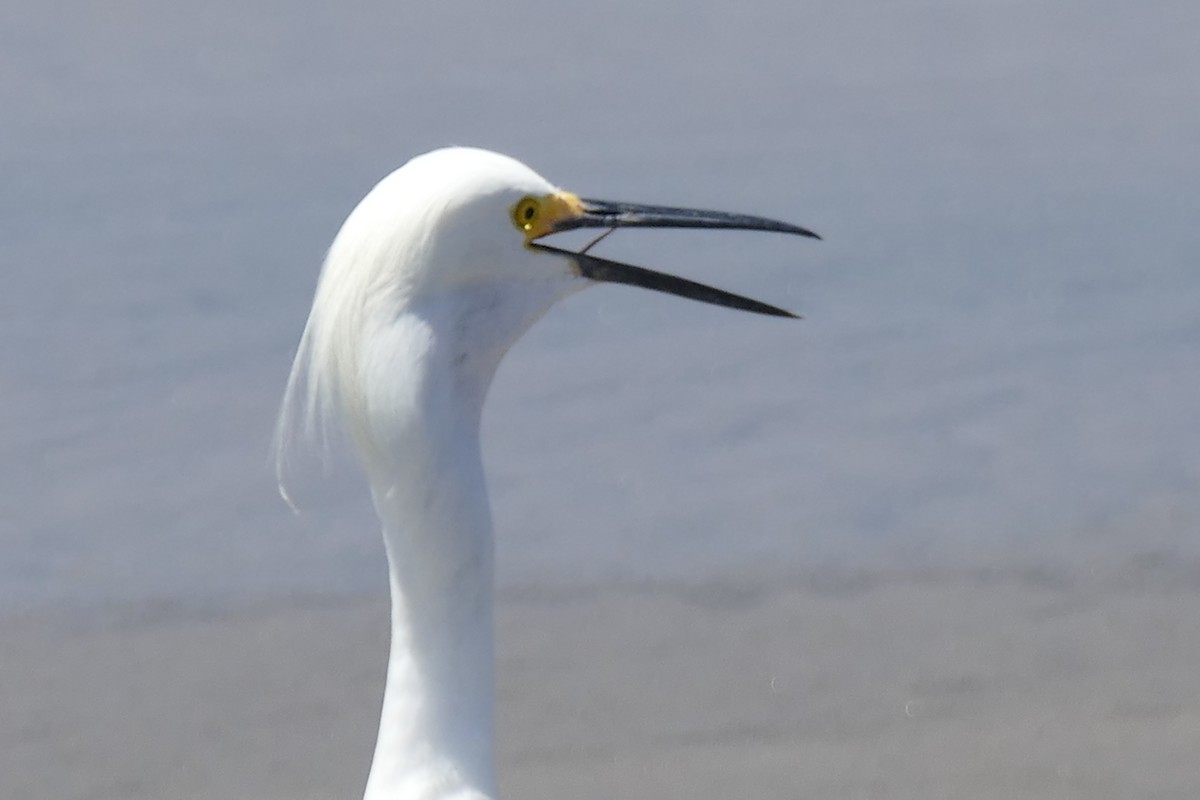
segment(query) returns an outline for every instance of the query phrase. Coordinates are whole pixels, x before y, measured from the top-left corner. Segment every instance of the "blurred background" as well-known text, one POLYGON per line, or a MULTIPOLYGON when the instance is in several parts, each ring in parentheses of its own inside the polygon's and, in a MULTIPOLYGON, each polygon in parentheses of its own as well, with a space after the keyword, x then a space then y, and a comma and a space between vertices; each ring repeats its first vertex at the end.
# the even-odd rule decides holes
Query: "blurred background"
POLYGON ((511 152, 563 186, 593 196, 717 207, 782 216, 821 231, 824 244, 745 234, 622 232, 601 251, 778 302, 806 316, 801 324, 764 320, 620 288, 601 288, 566 302, 514 349, 492 391, 485 431, 504 582, 802 566, 827 562, 1079 558, 1194 549, 1200 475, 1200 252, 1197 9, 1185 2, 1128 7, 1008 2, 958 4, 758 3, 741 12, 690 3, 523 10, 504 4, 305 4, 14 3, 0 11, 3 266, 0 440, 3 444, 2 593, 7 604, 339 591, 384 586, 374 520, 351 464, 299 492, 299 519, 278 500, 269 460, 273 418, 326 246, 358 197, 411 155, 451 142, 511 152))
MULTIPOLYGON (((352 460, 299 478, 295 516, 278 497, 270 452, 275 413, 326 247, 356 200, 407 157, 444 144, 471 144, 509 153, 583 196, 736 210, 788 219, 822 233, 823 243, 740 233, 618 232, 596 252, 725 287, 800 312, 803 322, 763 319, 626 288, 598 287, 559 306, 513 349, 491 390, 483 441, 496 519, 501 586, 509 595, 635 584, 775 585, 804 576, 968 574, 1109 575, 1132 569, 1196 587, 1200 485, 1200 201, 1200 6, 1187 2, 842 2, 522 4, 16 1, 0 5, 0 619, 87 619, 101 608, 168 615, 381 595, 387 583, 375 518, 352 460)), ((1171 612, 1198 610, 1190 593, 1171 612)))

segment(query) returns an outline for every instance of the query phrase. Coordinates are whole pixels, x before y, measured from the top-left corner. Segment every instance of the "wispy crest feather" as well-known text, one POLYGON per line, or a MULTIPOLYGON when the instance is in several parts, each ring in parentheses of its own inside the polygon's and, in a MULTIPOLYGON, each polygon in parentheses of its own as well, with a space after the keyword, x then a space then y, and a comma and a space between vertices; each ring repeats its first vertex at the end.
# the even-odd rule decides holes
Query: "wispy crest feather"
POLYGON ((286 485, 289 459, 300 443, 317 444, 323 462, 327 459, 332 435, 344 427, 357 440, 365 419, 360 347, 372 319, 385 320, 413 288, 405 282, 413 277, 395 270, 395 265, 425 245, 424 238, 411 236, 411 231, 421 229, 420 225, 409 227, 410 236, 396 237, 396 226, 386 223, 400 214, 422 217, 439 210, 435 208, 408 207, 398 200, 402 169, 382 180, 350 214, 332 244, 324 262, 312 307, 291 368, 276 428, 275 443, 276 474, 281 495, 295 509, 286 485))

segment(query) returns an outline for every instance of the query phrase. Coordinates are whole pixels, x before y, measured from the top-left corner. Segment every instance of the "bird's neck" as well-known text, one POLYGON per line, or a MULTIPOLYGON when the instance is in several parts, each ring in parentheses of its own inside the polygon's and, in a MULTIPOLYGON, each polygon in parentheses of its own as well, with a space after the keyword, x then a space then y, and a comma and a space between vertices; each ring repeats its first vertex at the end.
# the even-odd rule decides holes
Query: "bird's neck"
POLYGON ((470 429, 430 450, 415 444, 411 462, 393 472, 390 485, 373 487, 376 505, 383 520, 391 591, 391 645, 379 734, 366 792, 366 800, 473 798, 494 796, 494 704, 493 555, 492 534, 477 437, 470 429))
POLYGON ((396 318, 370 336, 377 349, 365 348, 366 373, 380 378, 375 385, 365 385, 360 447, 370 438, 370 450, 365 451, 375 504, 383 523, 392 597, 390 654, 378 740, 367 786, 366 800, 476 800, 495 796, 494 718, 493 539, 478 433, 483 400, 497 362, 517 332, 496 330, 495 320, 476 319, 470 309, 486 310, 497 303, 487 296, 454 299, 452 315, 433 305, 396 318))

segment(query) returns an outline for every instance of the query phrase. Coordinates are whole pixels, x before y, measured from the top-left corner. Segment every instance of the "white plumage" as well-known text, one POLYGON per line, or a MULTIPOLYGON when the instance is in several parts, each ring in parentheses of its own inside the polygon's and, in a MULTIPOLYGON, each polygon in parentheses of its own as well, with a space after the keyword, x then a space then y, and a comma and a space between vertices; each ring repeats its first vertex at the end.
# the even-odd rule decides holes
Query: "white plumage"
POLYGON ((391 646, 378 740, 366 788, 367 800, 495 798, 494 731, 493 559, 492 529, 478 436, 484 398, 499 361, 514 341, 558 300, 599 280, 627 283, 763 313, 791 316, 782 310, 678 278, 542 244, 543 236, 578 227, 715 227, 771 230, 814 236, 802 228, 761 218, 715 212, 590 201, 560 190, 517 160, 483 150, 447 147, 415 158, 380 182, 349 215, 330 248, 290 376, 279 424, 281 448, 297 431, 320 435, 340 419, 362 459, 383 529, 392 598, 391 646))

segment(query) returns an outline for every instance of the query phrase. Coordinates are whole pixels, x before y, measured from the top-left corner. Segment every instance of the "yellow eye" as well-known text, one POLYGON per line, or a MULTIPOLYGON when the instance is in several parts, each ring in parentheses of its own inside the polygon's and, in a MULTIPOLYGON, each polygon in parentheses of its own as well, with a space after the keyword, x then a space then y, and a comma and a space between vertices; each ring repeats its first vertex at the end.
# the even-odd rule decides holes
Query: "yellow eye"
POLYGON ((512 218, 515 226, 519 229, 528 232, 532 229, 540 211, 540 202, 538 198, 527 196, 516 203, 512 210, 512 218))

